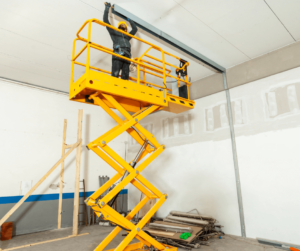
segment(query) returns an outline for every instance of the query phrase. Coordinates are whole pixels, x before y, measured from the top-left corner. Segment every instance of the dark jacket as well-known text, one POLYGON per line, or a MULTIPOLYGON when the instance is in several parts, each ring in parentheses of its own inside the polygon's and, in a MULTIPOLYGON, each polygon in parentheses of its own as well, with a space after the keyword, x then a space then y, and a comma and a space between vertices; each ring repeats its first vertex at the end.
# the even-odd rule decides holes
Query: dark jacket
MULTIPOLYGON (((116 48, 118 45, 124 52, 125 50, 125 54, 124 56, 131 58, 131 45, 129 41, 131 40, 131 37, 112 29, 108 27, 106 27, 110 35, 113 42, 114 53, 115 52, 117 51, 116 48)), ((106 23, 110 25, 110 23, 108 19, 109 7, 106 6, 104 13, 103 20, 106 23)), ((135 35, 137 31, 137 27, 133 21, 132 20, 128 21, 130 22, 132 29, 130 32, 131 35, 135 35)))

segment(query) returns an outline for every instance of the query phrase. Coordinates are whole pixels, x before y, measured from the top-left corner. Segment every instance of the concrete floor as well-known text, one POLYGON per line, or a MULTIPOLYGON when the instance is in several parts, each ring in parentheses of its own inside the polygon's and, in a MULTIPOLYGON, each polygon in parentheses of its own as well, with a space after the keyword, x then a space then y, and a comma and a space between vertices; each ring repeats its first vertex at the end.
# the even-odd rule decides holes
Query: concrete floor
MULTIPOLYGON (((43 250, 44 251, 84 251, 91 251, 110 233, 113 228, 95 225, 93 226, 79 228, 79 233, 90 233, 87 235, 76 237, 43 244, 14 250, 37 251, 43 250)), ((201 250, 206 251, 265 251, 276 251, 280 250, 270 246, 262 245, 253 239, 244 239, 240 237, 226 235, 222 239, 214 238, 209 240, 210 246, 203 246, 199 249, 194 249, 193 251, 201 250)), ((8 241, 0 241, 0 249, 5 250, 24 245, 39 242, 65 237, 71 235, 73 229, 69 228, 65 228, 65 229, 48 231, 31 234, 17 236, 8 241)), ((124 237, 121 232, 108 246, 107 249, 114 248, 121 242, 124 237)), ((186 251, 183 249, 178 249, 178 251, 186 251)))

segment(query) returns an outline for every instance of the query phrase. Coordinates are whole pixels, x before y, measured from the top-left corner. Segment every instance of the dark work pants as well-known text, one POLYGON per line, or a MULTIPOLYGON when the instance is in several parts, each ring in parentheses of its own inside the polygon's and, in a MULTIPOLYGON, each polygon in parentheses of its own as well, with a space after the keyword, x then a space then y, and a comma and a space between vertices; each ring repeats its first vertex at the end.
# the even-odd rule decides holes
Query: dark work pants
POLYGON ((120 70, 122 70, 121 79, 128 80, 129 78, 129 70, 130 62, 128 61, 117 59, 113 57, 112 60, 112 67, 111 76, 119 78, 120 70))

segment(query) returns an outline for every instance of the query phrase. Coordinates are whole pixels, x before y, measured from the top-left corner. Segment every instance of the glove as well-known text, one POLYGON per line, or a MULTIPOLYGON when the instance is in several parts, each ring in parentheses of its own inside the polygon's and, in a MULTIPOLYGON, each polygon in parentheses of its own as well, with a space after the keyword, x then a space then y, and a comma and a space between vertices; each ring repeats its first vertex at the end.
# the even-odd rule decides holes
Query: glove
POLYGON ((131 21, 130 20, 127 16, 127 21, 131 21))
POLYGON ((105 2, 106 7, 110 8, 111 7, 111 3, 105 2))

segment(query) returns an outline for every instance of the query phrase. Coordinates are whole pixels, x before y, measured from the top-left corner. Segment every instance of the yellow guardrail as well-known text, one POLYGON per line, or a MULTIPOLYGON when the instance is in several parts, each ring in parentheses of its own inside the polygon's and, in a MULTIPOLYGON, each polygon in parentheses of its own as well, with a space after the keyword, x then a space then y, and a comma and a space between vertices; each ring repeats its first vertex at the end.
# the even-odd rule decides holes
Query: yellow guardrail
POLYGON ((166 69, 166 65, 174 68, 177 70, 184 70, 190 65, 187 61, 181 68, 169 63, 165 61, 165 54, 179 60, 180 58, 165 51, 159 47, 149 42, 128 33, 97 19, 91 19, 86 21, 78 31, 77 36, 73 43, 72 59, 71 78, 71 85, 74 81, 74 64, 80 65, 86 67, 86 72, 90 69, 96 70, 104 73, 111 74, 109 71, 95 67, 90 65, 90 54, 91 48, 101 51, 126 60, 134 63, 137 67, 137 78, 129 77, 129 81, 130 80, 139 84, 150 85, 158 88, 162 88, 166 94, 167 90, 172 91, 167 88, 166 82, 166 78, 169 77, 177 80, 179 87, 181 82, 185 83, 187 86, 188 98, 189 100, 189 87, 191 84, 188 80, 188 74, 185 79, 180 78, 179 75, 175 76, 171 75, 169 69, 166 69), (91 41, 92 23, 95 23, 105 27, 108 27, 133 38, 141 42, 150 46, 141 56, 133 59, 128 58, 115 53, 111 49, 98 44, 91 41), (164 86, 162 86, 146 81, 146 74, 158 77, 163 79, 164 86), (162 56, 162 60, 148 54, 151 49, 153 49, 161 52, 162 56), (87 49, 87 58, 85 64, 77 61, 78 57, 87 49), (82 41, 86 43, 80 51, 75 55, 75 49, 77 41, 82 41), (80 36, 81 31, 88 25, 88 37, 86 38, 80 36), (144 57, 148 58, 156 61, 162 64, 162 66, 142 59, 144 57), (140 71, 143 73, 142 79, 141 80, 140 71))

